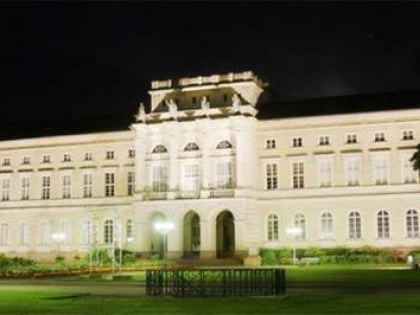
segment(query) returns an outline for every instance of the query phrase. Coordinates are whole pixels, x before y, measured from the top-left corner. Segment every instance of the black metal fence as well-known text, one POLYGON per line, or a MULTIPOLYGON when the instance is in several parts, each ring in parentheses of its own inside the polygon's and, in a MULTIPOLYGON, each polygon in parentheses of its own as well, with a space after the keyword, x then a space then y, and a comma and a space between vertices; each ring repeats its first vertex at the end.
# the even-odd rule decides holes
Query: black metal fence
POLYGON ((237 269, 172 269, 146 270, 146 294, 152 296, 163 296, 167 295, 176 297, 239 296, 260 296, 285 295, 285 270, 277 268, 275 269, 251 269, 239 268, 237 269))

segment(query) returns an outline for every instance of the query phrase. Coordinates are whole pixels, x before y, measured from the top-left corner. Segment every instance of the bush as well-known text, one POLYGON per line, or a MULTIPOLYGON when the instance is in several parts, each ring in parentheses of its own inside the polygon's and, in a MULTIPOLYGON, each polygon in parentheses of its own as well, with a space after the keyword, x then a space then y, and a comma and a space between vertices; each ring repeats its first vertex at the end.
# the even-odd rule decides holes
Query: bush
POLYGON ((275 252, 273 249, 262 249, 260 252, 261 259, 262 265, 277 265, 278 263, 275 252))

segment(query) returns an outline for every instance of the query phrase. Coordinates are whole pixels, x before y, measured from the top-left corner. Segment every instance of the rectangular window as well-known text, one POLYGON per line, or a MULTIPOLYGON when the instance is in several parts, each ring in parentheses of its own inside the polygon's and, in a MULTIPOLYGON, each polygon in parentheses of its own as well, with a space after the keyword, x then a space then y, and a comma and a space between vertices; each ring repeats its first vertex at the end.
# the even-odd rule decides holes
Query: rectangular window
POLYGON ((87 161, 91 161, 92 159, 92 153, 90 152, 85 152, 84 155, 84 160, 87 161))
POLYGON ((360 177, 360 158, 358 157, 347 157, 345 161, 345 168, 346 180, 347 186, 357 186, 359 185, 360 177))
POLYGON ((28 176, 26 176, 21 178, 21 199, 24 200, 28 200, 30 197, 30 177, 28 176))
POLYGON ((320 136, 319 139, 319 145, 321 146, 330 145, 330 141, 329 136, 322 135, 324 136, 320 136))
POLYGON ((45 245, 49 244, 50 240, 50 230, 49 223, 46 221, 41 221, 39 227, 39 245, 45 245))
POLYGON ((135 188, 135 173, 131 171, 127 173, 127 192, 129 196, 132 196, 134 194, 135 188))
POLYGON ((3 164, 1 165, 6 166, 10 166, 10 158, 8 157, 4 157, 3 160, 3 164))
POLYGON ((2 188, 2 201, 8 201, 10 198, 10 178, 3 178, 1 182, 2 188))
POLYGON ((375 132, 374 135, 374 142, 382 142, 386 141, 385 134, 384 132, 375 132))
POLYGON ((86 198, 91 198, 92 196, 92 177, 93 177, 91 173, 86 173, 84 174, 83 175, 83 197, 86 198))
POLYGON ((71 160, 71 155, 69 153, 65 153, 63 156, 63 161, 66 162, 70 162, 71 160))
POLYGON ((24 156, 23 159, 22 164, 26 165, 30 164, 30 157, 28 156, 24 156))
POLYGON ((71 198, 71 175, 63 175, 62 180, 62 198, 67 199, 71 198))
POLYGON ((302 162, 294 162, 292 166, 292 170, 293 188, 297 189, 304 188, 304 163, 302 162))
POLYGON ((318 162, 319 187, 331 187, 332 185, 332 160, 330 159, 320 159, 318 162))
POLYGON ((8 245, 8 224, 6 223, 2 223, 0 226, 0 245, 8 245))
POLYGON ((42 186, 41 197, 43 199, 50 199, 51 182, 51 178, 49 175, 45 175, 41 177, 41 188, 42 186))
POLYGON ((373 161, 374 181, 375 185, 386 185, 388 182, 388 161, 386 156, 378 156, 373 159, 373 161))
POLYGON ((110 172, 106 173, 105 174, 105 196, 107 197, 111 197, 115 195, 115 174, 110 172))
POLYGON ((266 142, 266 149, 274 149, 276 146, 276 141, 273 139, 267 139, 266 142))
POLYGON ((200 186, 199 179, 199 168, 197 164, 192 164, 190 165, 185 165, 184 172, 184 190, 187 191, 193 192, 198 191, 200 186))
POLYGON ((411 161, 410 162, 411 156, 409 155, 403 155, 402 158, 402 167, 403 183, 407 184, 412 183, 416 183, 417 181, 418 173, 413 169, 413 165, 411 161))
POLYGON ((87 219, 82 222, 81 239, 81 244, 84 245, 90 245, 92 242, 91 236, 92 234, 92 224, 91 220, 87 219))
POLYGON ((347 134, 346 139, 346 143, 348 144, 352 144, 357 143, 357 135, 353 133, 349 134, 347 134))
POLYGON ((232 188, 233 186, 232 167, 232 163, 230 162, 220 162, 218 163, 217 164, 217 171, 216 169, 217 177, 217 188, 232 188))
POLYGON ((266 189, 269 190, 273 190, 278 188, 277 168, 277 164, 273 163, 271 164, 267 164, 266 167, 266 189))
POLYGON ((29 243, 29 224, 25 222, 22 222, 20 225, 20 245, 28 245, 29 243))
POLYGON ((106 158, 107 160, 111 160, 114 159, 114 151, 110 150, 106 151, 106 158))
POLYGON ((153 191, 158 192, 163 192, 167 191, 168 187, 167 183, 168 179, 167 172, 167 167, 165 166, 155 166, 153 167, 152 180, 152 187, 153 191))
POLYGON ((414 140, 414 134, 413 130, 403 130, 402 135, 402 140, 406 141, 407 140, 414 140))
POLYGON ((295 147, 302 147, 303 145, 303 141, 302 137, 293 137, 292 140, 292 146, 295 147))
POLYGON ((134 158, 135 156, 135 150, 133 149, 129 149, 128 152, 128 157, 130 158, 134 158))
POLYGON ((48 154, 44 155, 43 154, 42 163, 49 163, 51 162, 50 155, 46 155, 48 154))

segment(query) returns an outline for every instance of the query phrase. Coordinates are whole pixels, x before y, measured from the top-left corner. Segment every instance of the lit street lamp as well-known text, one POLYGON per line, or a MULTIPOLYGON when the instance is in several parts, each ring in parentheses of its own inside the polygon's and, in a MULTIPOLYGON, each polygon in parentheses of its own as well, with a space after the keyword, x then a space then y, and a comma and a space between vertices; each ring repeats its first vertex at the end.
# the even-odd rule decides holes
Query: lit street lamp
POLYGON ((168 258, 166 257, 167 247, 166 249, 167 243, 167 236, 169 232, 173 230, 174 226, 175 225, 171 222, 165 221, 167 222, 156 222, 154 225, 154 229, 163 236, 163 259, 164 259, 168 258))
POLYGON ((296 264, 296 248, 295 241, 296 237, 300 235, 302 231, 301 228, 297 227, 292 227, 294 228, 290 228, 286 229, 286 233, 293 239, 292 248, 293 264, 296 264))

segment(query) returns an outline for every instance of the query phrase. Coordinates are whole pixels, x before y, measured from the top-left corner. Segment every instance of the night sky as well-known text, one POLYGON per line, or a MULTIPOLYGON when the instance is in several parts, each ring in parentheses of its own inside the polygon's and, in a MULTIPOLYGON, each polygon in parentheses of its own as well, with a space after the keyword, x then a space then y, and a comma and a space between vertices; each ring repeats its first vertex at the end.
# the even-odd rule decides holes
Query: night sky
POLYGON ((76 117, 97 114, 135 113, 138 102, 147 100, 151 80, 252 70, 270 84, 270 89, 281 99, 299 99, 326 96, 420 89, 420 3, 412 2, 267 2, 236 2, 227 3, 183 2, 146 3, 142 2, 0 2, 0 72, 2 120, 76 117))

